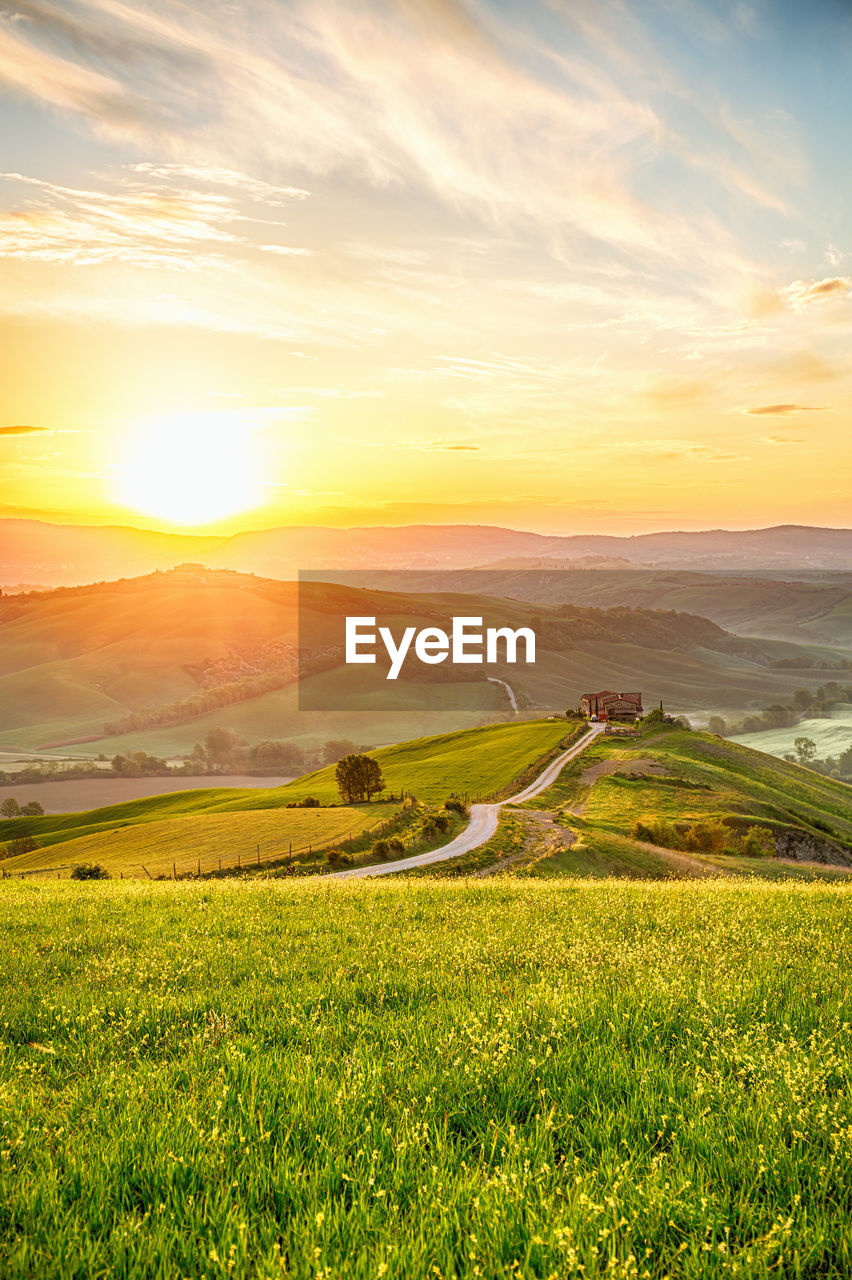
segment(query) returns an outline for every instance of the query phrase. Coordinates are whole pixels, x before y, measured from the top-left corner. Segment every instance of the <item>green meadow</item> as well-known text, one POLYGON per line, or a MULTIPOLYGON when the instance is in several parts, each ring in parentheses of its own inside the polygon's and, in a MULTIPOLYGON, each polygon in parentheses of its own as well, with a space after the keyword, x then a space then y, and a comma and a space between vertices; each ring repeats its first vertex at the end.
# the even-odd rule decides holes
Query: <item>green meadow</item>
POLYGON ((381 1277, 649 1277, 847 1277, 852 1270, 850 892, 846 886, 745 882, 481 881, 89 883, 0 882, 3 964, 0 1000, 0 1274, 7 1278, 204 1277, 376 1280, 381 1277))
POLYGON ((523 807, 555 811, 561 824, 577 838, 570 849, 525 867, 523 874, 663 877, 703 870, 708 874, 736 873, 771 877, 846 877, 848 868, 789 862, 770 857, 733 858, 725 855, 691 854, 686 861, 633 836, 635 822, 659 819, 686 824, 719 820, 741 830, 753 824, 849 848, 852 844, 852 786, 802 767, 708 734, 670 728, 644 733, 637 739, 598 740, 543 794, 523 807))
MULTIPOLYGON (((9 873, 59 870, 67 876, 73 863, 98 861, 113 875, 170 874, 175 863, 179 873, 200 869, 202 873, 248 863, 258 856, 261 862, 281 858, 290 851, 325 848, 375 832, 399 813, 399 804, 378 803, 341 807, 333 765, 281 787, 265 789, 205 788, 148 797, 99 809, 27 819, 0 820, 0 842, 12 840, 25 828, 40 847, 2 861, 2 868, 9 873), (311 795, 328 807, 307 810, 285 807, 311 795)), ((573 731, 563 719, 500 724, 398 744, 376 751, 390 794, 413 793, 424 804, 439 804, 451 793, 474 797, 504 790, 573 731)))

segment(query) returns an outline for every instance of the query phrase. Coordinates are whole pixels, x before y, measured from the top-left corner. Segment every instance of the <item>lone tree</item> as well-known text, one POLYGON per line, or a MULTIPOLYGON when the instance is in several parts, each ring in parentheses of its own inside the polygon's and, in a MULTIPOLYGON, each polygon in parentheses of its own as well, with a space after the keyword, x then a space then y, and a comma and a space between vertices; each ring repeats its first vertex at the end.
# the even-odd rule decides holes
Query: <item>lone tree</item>
POLYGON ((805 736, 795 738, 794 747, 799 764, 806 766, 812 763, 816 757, 816 744, 813 739, 805 736))
POLYGON ((335 774, 340 796, 345 804, 352 804, 371 799, 373 795, 384 790, 385 784, 380 766, 375 759, 367 755, 351 753, 343 757, 337 764, 335 774))
POLYGON ((0 813, 3 817, 10 818, 20 815, 20 807, 18 801, 12 797, 6 797, 0 804, 0 813))

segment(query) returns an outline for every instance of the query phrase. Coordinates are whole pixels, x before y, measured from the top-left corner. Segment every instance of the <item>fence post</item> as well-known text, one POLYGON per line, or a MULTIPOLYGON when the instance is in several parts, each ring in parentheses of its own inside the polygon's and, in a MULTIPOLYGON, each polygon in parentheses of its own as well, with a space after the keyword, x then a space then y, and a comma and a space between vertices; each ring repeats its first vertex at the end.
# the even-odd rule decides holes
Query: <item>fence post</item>
POLYGON ((173 879, 176 879, 176 864, 173 860, 173 879))
POLYGON ((238 870, 241 869, 241 856, 239 852, 238 853, 238 870))
POLYGON ((256 857, 257 865, 260 865, 260 859, 259 842, 256 847, 257 851, 256 857))
POLYGON ((197 873, 200 878, 201 871, 200 866, 200 855, 197 860, 197 873))

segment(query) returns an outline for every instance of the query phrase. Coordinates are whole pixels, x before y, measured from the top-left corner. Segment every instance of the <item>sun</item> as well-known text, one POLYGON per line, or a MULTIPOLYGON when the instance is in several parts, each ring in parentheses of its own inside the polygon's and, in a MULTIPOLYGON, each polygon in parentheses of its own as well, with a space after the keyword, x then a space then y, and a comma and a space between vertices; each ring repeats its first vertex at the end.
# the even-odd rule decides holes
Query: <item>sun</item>
POLYGON ((208 413, 187 413, 151 420, 134 428, 126 439, 118 469, 115 496, 120 503, 174 525, 203 526, 257 506, 262 502, 261 464, 252 432, 240 429, 231 415, 208 413))

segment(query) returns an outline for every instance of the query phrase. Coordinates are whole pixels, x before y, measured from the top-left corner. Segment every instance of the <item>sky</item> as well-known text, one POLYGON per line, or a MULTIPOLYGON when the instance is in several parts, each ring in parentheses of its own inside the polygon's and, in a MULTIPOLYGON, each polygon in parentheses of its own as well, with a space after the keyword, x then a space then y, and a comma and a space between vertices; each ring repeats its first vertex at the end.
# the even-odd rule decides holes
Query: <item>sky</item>
POLYGON ((848 162, 848 123, 852 116, 852 5, 835 0, 212 0, 0 0, 0 515, 68 522, 224 531, 288 524, 486 523, 563 533, 762 526, 783 523, 850 526, 852 370, 852 169, 848 162))

